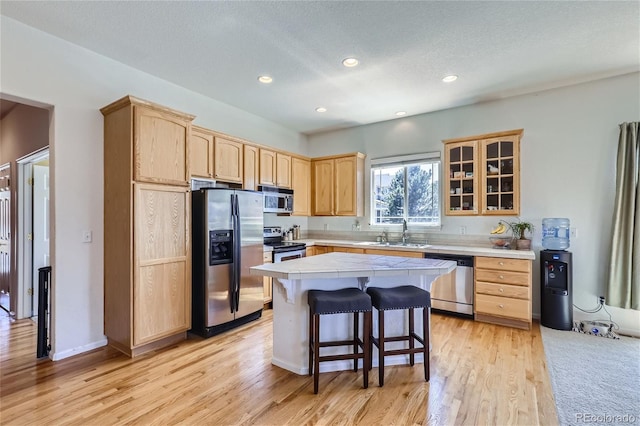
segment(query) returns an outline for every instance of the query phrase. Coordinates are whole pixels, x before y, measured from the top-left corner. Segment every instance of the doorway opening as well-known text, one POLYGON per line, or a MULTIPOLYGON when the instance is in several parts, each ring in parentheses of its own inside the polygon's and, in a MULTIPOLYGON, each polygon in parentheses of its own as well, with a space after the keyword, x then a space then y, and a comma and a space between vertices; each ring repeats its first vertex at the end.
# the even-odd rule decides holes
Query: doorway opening
POLYGON ((32 318, 37 321, 38 303, 38 270, 43 267, 50 266, 50 209, 49 194, 50 190, 49 167, 49 149, 45 148, 18 160, 18 223, 17 236, 18 244, 17 248, 18 258, 18 286, 19 302, 17 308, 17 318, 32 318))

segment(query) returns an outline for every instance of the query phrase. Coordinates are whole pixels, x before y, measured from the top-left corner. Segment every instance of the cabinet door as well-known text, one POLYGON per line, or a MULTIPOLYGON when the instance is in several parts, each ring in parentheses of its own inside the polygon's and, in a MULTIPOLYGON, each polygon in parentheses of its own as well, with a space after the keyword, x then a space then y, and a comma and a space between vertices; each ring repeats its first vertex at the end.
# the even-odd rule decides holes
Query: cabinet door
POLYGON ((294 192, 294 196, 293 215, 306 216, 310 216, 310 205, 311 179, 310 172, 311 168, 310 161, 294 157, 290 160, 292 165, 291 169, 292 183, 291 187, 294 192))
POLYGON ((242 143, 225 139, 220 137, 215 137, 214 175, 216 179, 223 181, 242 183, 243 169, 243 153, 244 149, 242 143))
POLYGON ((187 142, 190 132, 190 123, 181 118, 168 113, 156 111, 152 109, 136 105, 134 109, 135 113, 134 124, 134 180, 142 182, 152 182, 187 185, 189 179, 187 166, 188 150, 187 142))
POLYGON ((445 147, 445 211, 447 215, 475 215, 479 213, 478 200, 478 176, 479 172, 476 165, 477 153, 477 141, 465 141, 467 142, 447 143, 445 147))
POLYGON ((333 208, 334 188, 333 180, 334 160, 324 160, 312 161, 312 203, 313 215, 321 216, 334 214, 333 208))
MULTIPOLYGON (((264 276, 263 279, 263 286, 264 302, 265 304, 271 302, 273 293, 272 290, 272 278, 264 276)), ((263 263, 272 263, 272 252, 263 252, 263 263)))
POLYGON ((275 151, 268 150, 260 148, 260 184, 272 186, 276 186, 276 170, 277 164, 276 159, 276 155, 275 151))
POLYGON ((144 184, 134 184, 135 217, 134 226, 133 342, 133 346, 137 346, 190 329, 191 283, 190 275, 191 267, 189 233, 190 204, 188 191, 186 187, 144 184))
POLYGON ((511 135, 481 141, 481 154, 482 182, 481 188, 482 206, 482 214, 491 215, 518 215, 520 206, 519 185, 519 135, 511 135))
POLYGON ((259 174, 259 152, 258 148, 250 145, 244 144, 244 173, 243 188, 250 190, 257 190, 259 174))
POLYGON ((213 149, 213 135, 193 129, 192 129, 189 141, 190 163, 189 163, 191 176, 208 178, 213 178, 213 160, 214 156, 213 149))
POLYGON ((335 158, 334 190, 335 198, 335 214, 341 216, 361 216, 363 213, 363 203, 362 184, 357 181, 363 179, 363 170, 360 169, 358 164, 359 158, 354 156, 335 158))
POLYGON ((292 156, 280 153, 276 153, 276 165, 277 163, 276 172, 276 186, 286 188, 291 188, 292 183, 291 180, 291 157, 292 156))

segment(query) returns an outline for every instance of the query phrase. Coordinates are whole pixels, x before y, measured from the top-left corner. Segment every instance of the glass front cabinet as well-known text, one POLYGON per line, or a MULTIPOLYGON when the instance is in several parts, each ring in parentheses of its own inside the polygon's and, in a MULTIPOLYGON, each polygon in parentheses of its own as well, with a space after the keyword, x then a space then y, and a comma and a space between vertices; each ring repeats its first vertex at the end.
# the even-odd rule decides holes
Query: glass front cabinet
POLYGON ((445 184, 444 189, 445 215, 519 215, 520 205, 520 178, 519 145, 523 130, 515 130, 461 138, 445 140, 445 184))

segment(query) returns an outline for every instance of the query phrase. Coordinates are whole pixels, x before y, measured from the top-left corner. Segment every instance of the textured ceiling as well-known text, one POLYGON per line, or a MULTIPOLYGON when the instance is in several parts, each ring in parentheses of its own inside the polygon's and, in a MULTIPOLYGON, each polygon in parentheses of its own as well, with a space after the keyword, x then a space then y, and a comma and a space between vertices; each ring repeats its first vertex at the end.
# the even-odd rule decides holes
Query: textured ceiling
POLYGON ((146 72, 303 133, 311 133, 393 119, 400 109, 412 115, 633 72, 640 70, 640 1, 563 2, 559 1, 470 2, 466 1, 428 2, 310 1, 123 2, 113 1, 34 2, 0 1, 1 14, 146 72), (352 56, 360 59, 359 67, 348 69, 341 65, 342 59, 352 56), (256 79, 266 73, 275 79, 271 85, 260 85, 256 79), (457 82, 446 84, 440 80, 448 74, 459 74, 457 82), (319 105, 329 109, 325 114, 314 112, 319 105))

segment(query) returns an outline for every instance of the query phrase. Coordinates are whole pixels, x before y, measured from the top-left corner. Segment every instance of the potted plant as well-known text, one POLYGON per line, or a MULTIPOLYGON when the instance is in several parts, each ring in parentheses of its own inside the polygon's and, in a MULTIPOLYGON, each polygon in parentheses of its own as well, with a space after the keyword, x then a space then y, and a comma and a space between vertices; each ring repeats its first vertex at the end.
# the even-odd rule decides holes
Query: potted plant
POLYGON ((526 232, 533 233, 534 229, 534 225, 530 222, 520 221, 514 222, 510 222, 509 225, 512 231, 513 235, 517 238, 516 243, 516 248, 519 250, 529 250, 531 246, 531 240, 526 237, 526 232))

